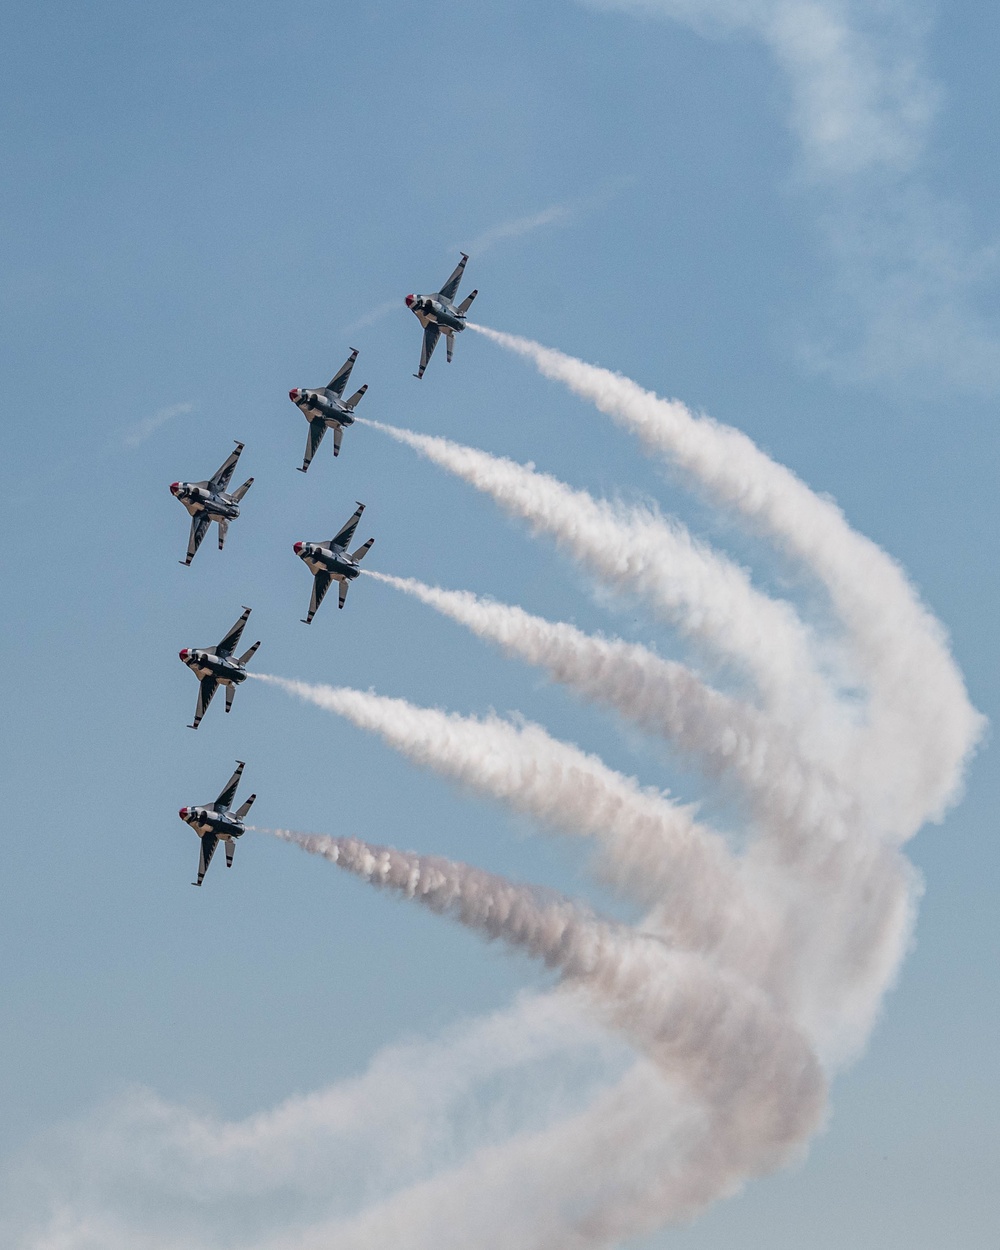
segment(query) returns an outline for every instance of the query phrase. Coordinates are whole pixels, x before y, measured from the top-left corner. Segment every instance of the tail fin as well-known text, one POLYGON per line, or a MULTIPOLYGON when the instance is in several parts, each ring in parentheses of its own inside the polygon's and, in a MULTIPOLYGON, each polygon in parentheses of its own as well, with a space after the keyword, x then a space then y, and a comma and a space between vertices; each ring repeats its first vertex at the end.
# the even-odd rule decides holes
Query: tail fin
POLYGON ((233 864, 233 860, 235 851, 235 842, 227 838, 225 846, 227 867, 231 868, 233 864))
POLYGON ((451 363, 453 357, 455 338, 454 334, 450 332, 446 334, 446 357, 447 363, 451 363))
POLYGON ((232 493, 232 499, 237 503, 241 501, 253 483, 254 479, 252 476, 245 483, 232 493))
POLYGON ((260 640, 258 640, 236 661, 241 665, 246 665, 253 656, 260 645, 260 640))
POLYGON ((229 522, 223 518, 219 518, 217 523, 218 525, 218 545, 220 550, 223 549, 228 530, 229 522))
POLYGON ((364 395, 369 387, 366 383, 345 402, 345 407, 351 412, 364 395))
POLYGON ((371 548, 375 540, 373 538, 368 540, 353 553, 349 556, 354 562, 360 562, 371 548))
POLYGON ((256 794, 251 794, 241 805, 234 814, 240 820, 244 819, 248 813, 256 798, 256 794))
POLYGON ((231 711, 235 695, 236 689, 234 685, 226 685, 226 705, 225 709, 227 714, 231 711))
POLYGON ((464 316, 468 311, 478 294, 478 289, 475 289, 463 300, 456 310, 459 315, 464 316))

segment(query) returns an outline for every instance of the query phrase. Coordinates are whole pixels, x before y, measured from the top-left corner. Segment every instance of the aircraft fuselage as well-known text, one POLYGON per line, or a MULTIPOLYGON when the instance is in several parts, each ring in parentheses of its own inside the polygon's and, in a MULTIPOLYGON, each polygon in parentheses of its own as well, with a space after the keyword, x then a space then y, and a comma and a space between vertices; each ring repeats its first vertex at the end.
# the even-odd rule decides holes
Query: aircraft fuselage
POLYGON ((439 297, 417 295, 407 298, 407 303, 411 310, 417 317, 423 327, 435 323, 445 331, 461 332, 466 326, 465 316, 459 313, 454 304, 439 297))
POLYGON ((322 391, 303 390, 299 388, 293 400, 303 413, 307 420, 323 419, 328 426, 338 425, 346 427, 354 423, 355 417, 349 408, 335 397, 330 396, 322 391))
POLYGON ((243 682, 247 676, 246 668, 235 659, 222 657, 201 649, 185 649, 179 653, 180 658, 195 674, 201 680, 212 676, 222 684, 234 686, 243 682))
POLYGON ((195 830, 199 837, 212 834, 221 839, 237 839, 243 835, 245 828, 242 820, 227 811, 222 812, 214 811, 210 807, 196 806, 182 808, 179 812, 180 818, 195 830))
POLYGON ((240 513, 239 505, 227 495, 214 493, 204 487, 188 483, 180 482, 172 484, 170 488, 192 517, 202 512, 214 518, 229 520, 236 519, 240 513))
POLYGON ((320 572, 326 572, 338 580, 350 581, 356 579, 361 573, 360 565, 350 557, 346 551, 327 547, 322 544, 305 542, 295 544, 293 549, 306 564, 314 575, 320 572))

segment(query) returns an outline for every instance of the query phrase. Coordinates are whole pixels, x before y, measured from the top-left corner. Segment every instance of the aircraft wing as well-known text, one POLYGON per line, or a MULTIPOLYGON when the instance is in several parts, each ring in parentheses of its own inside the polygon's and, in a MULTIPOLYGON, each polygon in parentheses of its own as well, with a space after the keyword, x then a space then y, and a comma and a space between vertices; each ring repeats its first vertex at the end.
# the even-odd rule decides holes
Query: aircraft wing
POLYGON ((313 588, 309 608, 305 622, 310 624, 333 580, 332 575, 325 570, 321 570, 315 574, 313 588))
POLYGON ((307 443, 301 468, 303 472, 307 471, 313 457, 318 449, 326 431, 326 424, 322 418, 317 418, 310 421, 307 439, 307 443))
POLYGON ((233 774, 215 801, 216 810, 228 809, 232 805, 245 763, 237 760, 237 766, 233 774))
POLYGON ((215 677, 208 676, 201 680, 195 716, 191 728, 197 729, 218 688, 219 682, 215 677))
POLYGON ((439 294, 448 301, 452 301, 457 291, 469 256, 463 253, 462 258, 458 265, 445 283, 441 288, 439 294))
POLYGON ((330 546, 345 548, 349 545, 353 537, 365 506, 359 503, 358 508, 337 534, 331 541, 330 546))
POLYGON ((199 512, 192 519, 186 558, 183 563, 190 565, 211 523, 211 517, 206 512, 199 512))
POLYGON ((213 833, 207 833, 201 838, 200 856, 197 881, 193 884, 201 886, 218 843, 218 837, 213 833))
POLYGON ((228 486, 245 444, 237 442, 235 450, 229 456, 212 477, 209 484, 215 491, 224 492, 228 486))
POLYGON ((434 351, 441 333, 439 326, 435 323, 430 323, 425 327, 419 369, 416 377, 421 378, 434 351))
POLYGON ((333 392, 340 397, 343 393, 358 355, 357 349, 352 349, 351 354, 331 380, 326 389, 333 392))
POLYGON ((252 609, 244 607, 243 613, 230 629, 215 649, 217 655, 224 659, 232 655, 238 645, 249 616, 252 609))

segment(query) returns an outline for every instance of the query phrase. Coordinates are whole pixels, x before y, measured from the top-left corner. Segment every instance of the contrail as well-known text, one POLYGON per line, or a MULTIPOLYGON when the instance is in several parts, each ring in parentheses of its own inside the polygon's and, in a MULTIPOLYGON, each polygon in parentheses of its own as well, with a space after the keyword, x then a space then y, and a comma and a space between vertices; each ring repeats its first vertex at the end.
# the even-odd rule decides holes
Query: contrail
POLYGON ((665 925, 674 940, 708 950, 718 947, 736 927, 741 933, 739 948, 758 976, 770 957, 773 938, 749 899, 739 868, 721 837, 694 821, 690 809, 673 805, 657 791, 641 789, 636 782, 607 767, 600 759, 553 738, 536 724, 514 725, 495 716, 480 720, 456 715, 371 693, 256 674, 256 678, 345 718, 382 739, 410 759, 476 791, 503 802, 560 832, 596 839, 602 847, 601 872, 614 887, 646 906, 655 903, 667 914, 665 925))
POLYGON ((814 655, 822 649, 788 604, 773 600, 755 589, 743 569, 697 541, 682 526, 669 524, 649 510, 615 508, 528 466, 447 440, 367 420, 367 424, 388 434, 489 495, 507 511, 528 521, 536 530, 548 533, 586 569, 616 589, 641 593, 684 634, 727 661, 735 661, 750 673, 768 701, 797 721, 830 703, 828 689, 816 670, 814 655))
POLYGON ((710 776, 730 788, 737 786, 748 800, 753 817, 767 826, 800 838, 805 830, 843 837, 846 821, 853 818, 852 801, 823 759, 806 760, 801 737, 794 739, 749 705, 711 688, 686 665, 663 659, 642 645, 590 635, 567 623, 549 621, 517 607, 478 597, 471 592, 446 590, 415 580, 368 570, 368 575, 416 598, 527 663, 544 668, 553 680, 567 685, 590 700, 607 706, 641 729, 670 740, 710 776))
POLYGON ((948 651, 946 634, 922 603, 898 563, 867 538, 853 530, 835 503, 816 494, 788 468, 773 461, 739 430, 694 414, 681 402, 661 398, 627 378, 520 337, 474 325, 478 332, 533 362, 543 375, 562 383, 640 438, 644 445, 684 470, 716 502, 739 513, 824 583, 835 612, 849 633, 861 674, 869 687, 869 732, 858 736, 852 764, 856 779, 879 808, 878 819, 885 831, 904 841, 927 819, 938 819, 959 791, 966 762, 985 725, 969 701, 962 676, 948 651))
POLYGON ((744 1132, 751 1123, 765 1148, 796 1143, 818 1126, 825 1103, 825 1077, 808 1043, 789 1022, 776 1015, 763 996, 741 980, 721 973, 698 954, 673 950, 630 929, 601 920, 574 902, 457 862, 358 841, 272 829, 273 834, 331 862, 381 888, 387 888, 483 934, 527 951, 590 992, 603 1007, 609 1020, 705 1106, 729 1111, 731 1123, 717 1125, 721 1135, 744 1132))

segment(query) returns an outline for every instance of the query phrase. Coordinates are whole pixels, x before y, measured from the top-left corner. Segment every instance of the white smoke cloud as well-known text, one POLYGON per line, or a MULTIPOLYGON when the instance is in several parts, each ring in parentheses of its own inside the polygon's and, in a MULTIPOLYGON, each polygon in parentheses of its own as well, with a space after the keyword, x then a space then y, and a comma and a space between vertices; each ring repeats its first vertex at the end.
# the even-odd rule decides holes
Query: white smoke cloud
POLYGON ((607 588, 646 595, 689 641, 752 675, 759 706, 713 690, 693 671, 636 646, 594 637, 509 607, 399 579, 383 578, 699 758, 711 776, 730 758, 747 801, 746 849, 731 849, 687 809, 529 723, 461 717, 369 693, 254 675, 365 727, 408 758, 561 832, 594 839, 611 882, 649 907, 637 925, 604 920, 576 903, 462 864, 351 839, 272 831, 366 880, 543 960, 560 977, 560 990, 429 1049, 375 1093, 368 1076, 232 1126, 139 1096, 57 1141, 47 1141, 8 1186, 7 1230, 19 1250, 112 1250, 125 1247, 267 1250, 448 1250, 473 1243, 488 1250, 600 1250, 682 1218, 799 1155, 823 1120, 826 1077, 863 1044, 911 938, 920 881, 900 849, 907 836, 957 797, 963 766, 981 728, 942 634, 894 562, 849 528, 841 513, 739 435, 611 374, 523 340, 488 333, 610 414, 690 477, 694 484, 799 561, 827 592, 833 642, 804 626, 791 605, 762 596, 741 569, 654 513, 610 507, 529 468, 442 440, 378 426, 489 494, 504 508, 549 534, 607 588), (501 1075, 510 1081, 472 1132, 453 1131, 470 1098, 501 1075), (838 674, 851 671, 864 689, 845 707, 838 674), (630 1053, 614 1046, 599 1025, 628 1041, 630 1053))
POLYGON ((694 539, 680 523, 670 523, 652 510, 615 508, 528 466, 448 440, 365 420, 366 424, 403 443, 490 496, 509 513, 527 520, 537 532, 547 533, 585 569, 613 589, 639 592, 682 633, 707 651, 735 663, 750 674, 772 709, 794 723, 829 706, 828 689, 817 668, 817 652, 826 664, 830 659, 787 603, 772 599, 754 588, 746 572, 729 559, 694 539))
POLYGON ((564 384, 641 439, 643 446, 674 464, 717 504, 733 511, 801 564, 821 582, 846 633, 859 674, 869 691, 868 732, 859 734, 849 762, 851 776, 862 780, 870 802, 879 805, 876 821, 900 839, 908 838, 927 818, 935 818, 955 798, 971 746, 982 732, 983 721, 968 702, 963 679, 948 651, 942 627, 921 602, 898 564, 874 543, 852 529, 835 502, 815 494, 787 468, 773 461, 740 431, 691 412, 679 401, 662 399, 627 378, 519 337, 474 327, 495 342, 531 360, 543 375, 564 384))

